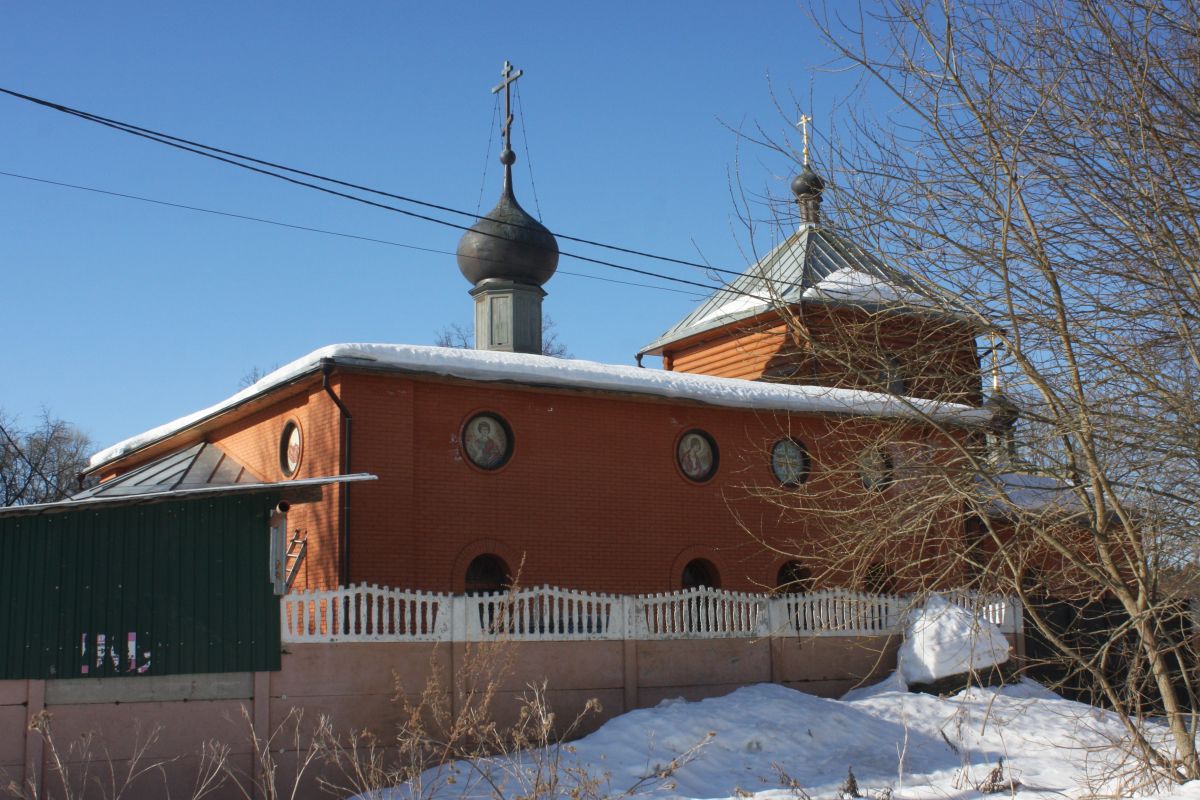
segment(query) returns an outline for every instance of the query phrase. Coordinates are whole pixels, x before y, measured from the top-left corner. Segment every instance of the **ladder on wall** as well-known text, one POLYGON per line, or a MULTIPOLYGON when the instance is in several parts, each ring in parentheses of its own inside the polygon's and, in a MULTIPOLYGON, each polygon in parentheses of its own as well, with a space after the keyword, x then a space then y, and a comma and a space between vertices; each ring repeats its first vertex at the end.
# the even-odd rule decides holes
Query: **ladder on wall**
POLYGON ((300 567, 305 559, 307 548, 307 533, 302 533, 298 527, 288 543, 285 558, 286 571, 285 586, 285 592, 290 590, 298 575, 300 567))

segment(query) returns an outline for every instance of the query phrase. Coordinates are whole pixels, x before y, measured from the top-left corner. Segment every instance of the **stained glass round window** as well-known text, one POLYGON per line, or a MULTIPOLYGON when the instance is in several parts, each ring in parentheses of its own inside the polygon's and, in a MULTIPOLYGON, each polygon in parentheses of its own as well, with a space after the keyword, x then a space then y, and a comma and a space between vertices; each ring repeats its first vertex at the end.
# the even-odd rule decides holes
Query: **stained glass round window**
POLYGON ((464 426, 462 440, 463 449, 468 459, 477 467, 487 470, 497 469, 505 464, 511 456, 513 439, 511 430, 505 421, 497 415, 486 413, 474 415, 464 426))
POLYGON ((777 441, 771 448, 771 468, 776 479, 783 485, 789 487, 797 486, 806 482, 811 471, 811 459, 807 450, 801 442, 791 438, 787 438, 777 441))
POLYGON ((297 472, 302 456, 303 446, 303 439, 300 427, 295 421, 290 421, 285 424, 280 442, 280 467, 285 476, 290 477, 297 472))
POLYGON ((678 442, 676 457, 680 469, 687 478, 696 482, 705 482, 715 474, 718 464, 718 451, 715 443, 707 433, 694 429, 684 434, 678 442))

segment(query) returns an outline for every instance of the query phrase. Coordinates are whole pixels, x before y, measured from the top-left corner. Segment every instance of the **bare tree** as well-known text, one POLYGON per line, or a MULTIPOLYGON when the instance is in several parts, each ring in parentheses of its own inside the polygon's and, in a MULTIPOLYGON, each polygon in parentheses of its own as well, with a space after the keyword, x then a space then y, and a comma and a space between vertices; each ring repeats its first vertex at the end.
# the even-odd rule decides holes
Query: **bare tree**
MULTIPOLYGON (((825 153, 837 226, 937 296, 956 295, 962 303, 943 312, 973 321, 1009 398, 995 400, 998 422, 1011 422, 1009 404, 1020 406, 1020 425, 999 424, 984 437, 940 427, 845 421, 813 444, 814 480, 796 489, 757 487, 802 521, 806 535, 766 545, 821 565, 829 580, 866 580, 878 565, 901 587, 962 585, 1020 595, 1036 633, 1126 721, 1130 744, 1154 776, 1174 781, 1200 778, 1196 743, 1196 656, 1182 609, 1196 586, 1200 496, 1200 356, 1194 331, 1200 322, 1200 11, 1195 1, 1096 3, 885 0, 873 14, 850 19, 819 14, 815 21, 842 59, 860 71, 874 98, 889 92, 894 110, 880 119, 855 110, 825 153), (1081 608, 1115 607, 1106 635, 1089 640, 1069 635, 1044 612, 1047 593, 1081 608), (1153 741, 1138 722, 1150 713, 1166 716, 1171 743, 1153 741)), ((896 322, 862 309, 824 338, 795 334, 801 348, 862 382, 873 326, 896 322)), ((928 326, 915 341, 917 351, 940 331, 928 326)), ((795 153, 786 140, 763 141, 785 153, 795 153)))
MULTIPOLYGON (((452 323, 437 332, 434 343, 436 346, 463 349, 472 349, 474 345, 471 333, 468 328, 456 323, 452 323)), ((571 358, 572 356, 566 345, 558 339, 555 321, 548 315, 542 315, 542 347, 541 354, 558 358, 571 358)))
POLYGON ((71 424, 54 418, 44 411, 36 427, 26 430, 20 428, 14 420, 0 414, 0 505, 18 505, 51 502, 65 498, 78 489, 78 477, 87 464, 91 443, 88 437, 71 424))
POLYGON ((258 365, 254 365, 243 374, 239 381, 239 388, 243 389, 253 385, 270 373, 279 368, 279 364, 275 363, 270 369, 264 369, 258 365))

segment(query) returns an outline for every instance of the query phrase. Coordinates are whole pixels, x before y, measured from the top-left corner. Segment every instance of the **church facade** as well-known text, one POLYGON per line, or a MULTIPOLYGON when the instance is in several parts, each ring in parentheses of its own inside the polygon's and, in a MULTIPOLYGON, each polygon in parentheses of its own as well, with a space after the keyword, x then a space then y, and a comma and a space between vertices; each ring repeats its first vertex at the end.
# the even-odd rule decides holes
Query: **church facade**
MULTIPOLYGON (((892 591, 920 586, 922 577, 900 562, 871 565, 886 581, 866 587, 817 565, 819 527, 779 513, 759 489, 820 492, 837 487, 866 507, 888 490, 906 455, 868 444, 880 422, 906 422, 926 453, 977 442, 990 415, 982 406, 975 325, 925 287, 916 286, 823 222, 819 213, 823 181, 807 166, 791 186, 801 211, 797 233, 639 353, 663 356, 663 371, 540 356, 542 287, 556 271, 559 250, 552 234, 522 209, 515 197, 505 123, 504 188, 498 205, 463 236, 457 258, 475 304, 476 350, 394 345, 336 345, 305 355, 230 399, 97 453, 90 468, 104 487, 137 483, 170 463, 184 475, 174 486, 218 484, 229 477, 178 466, 190 448, 214 448, 243 474, 265 483, 370 474, 374 482, 328 484, 320 500, 292 510, 287 521, 288 587, 316 589, 360 583, 457 593, 498 589, 514 581, 617 593, 647 593, 706 586, 743 591, 816 588, 807 579, 821 572, 823 584, 892 591)), ((953 513, 945 524, 963 527, 953 513)))

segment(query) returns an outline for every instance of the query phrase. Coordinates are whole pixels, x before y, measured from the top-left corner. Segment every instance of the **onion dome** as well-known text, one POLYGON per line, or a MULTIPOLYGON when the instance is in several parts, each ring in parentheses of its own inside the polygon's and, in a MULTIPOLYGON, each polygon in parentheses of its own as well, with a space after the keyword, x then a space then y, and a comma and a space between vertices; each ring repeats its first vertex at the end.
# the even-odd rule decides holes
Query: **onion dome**
POLYGON ((812 170, 806 163, 801 173, 792 180, 791 189, 800 208, 801 217, 804 222, 816 224, 820 221, 820 214, 819 207, 822 200, 821 195, 825 186, 823 179, 812 170))
POLYGON ((820 195, 824 188, 824 180, 818 175, 806 164, 800 175, 796 176, 791 183, 791 189, 793 193, 798 199, 809 196, 820 195))
POLYGON ((1011 429, 1019 419, 1019 406, 1002 392, 996 391, 983 403, 983 408, 990 411, 992 416, 989 425, 993 430, 1001 431, 1011 429))
POLYGON ((489 280, 510 281, 539 287, 554 275, 560 257, 556 240, 549 230, 525 211, 516 200, 512 187, 511 166, 517 157, 509 148, 499 154, 504 168, 504 183, 500 199, 494 208, 463 235, 457 249, 457 259, 460 270, 466 279, 476 285, 489 280))

